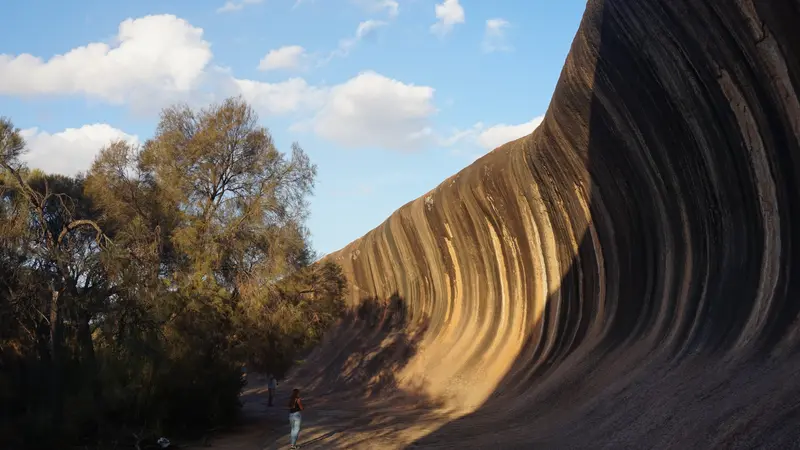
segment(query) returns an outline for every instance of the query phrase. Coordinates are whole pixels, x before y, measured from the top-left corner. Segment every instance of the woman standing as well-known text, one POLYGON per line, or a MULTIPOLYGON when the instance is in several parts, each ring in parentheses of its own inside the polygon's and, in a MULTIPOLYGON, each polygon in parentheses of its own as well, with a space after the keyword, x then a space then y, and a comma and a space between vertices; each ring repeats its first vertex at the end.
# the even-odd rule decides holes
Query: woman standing
POLYGON ((304 409, 301 401, 299 389, 293 389, 289 403, 289 418, 291 429, 290 439, 291 449, 298 449, 296 443, 299 435, 301 423, 301 411, 304 409))

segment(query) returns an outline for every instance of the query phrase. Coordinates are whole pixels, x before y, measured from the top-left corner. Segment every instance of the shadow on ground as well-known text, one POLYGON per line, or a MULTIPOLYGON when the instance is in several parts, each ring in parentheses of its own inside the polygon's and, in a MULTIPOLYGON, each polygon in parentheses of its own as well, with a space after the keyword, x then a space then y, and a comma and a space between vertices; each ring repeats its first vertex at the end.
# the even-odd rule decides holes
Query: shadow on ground
MULTIPOLYGON (((324 339, 320 346, 292 374, 286 386, 286 392, 297 386, 304 392, 305 408, 300 443, 305 448, 336 448, 371 447, 390 448, 398 446, 397 432, 411 426, 433 426, 442 422, 440 409, 444 404, 426 395, 422 386, 417 389, 401 388, 397 375, 417 353, 422 339, 429 326, 429 319, 411 320, 405 299, 396 294, 384 299, 373 297, 362 299, 360 305, 350 310, 324 339)), ((282 426, 283 434, 264 448, 276 448, 288 442, 288 418, 282 426)))
POLYGON ((261 376, 250 374, 247 388, 242 395, 243 419, 239 427, 215 438, 209 445, 194 448, 233 449, 274 449, 288 447, 289 426, 287 405, 290 392, 295 387, 300 389, 305 406, 299 444, 304 448, 403 448, 403 439, 398 439, 397 432, 412 427, 437 427, 443 422, 441 409, 444 403, 428 397, 422 388, 412 390, 401 388, 397 375, 417 353, 421 340, 428 328, 429 319, 410 321, 405 299, 395 294, 387 298, 365 298, 359 306, 352 309, 335 325, 317 348, 293 370, 279 386, 273 407, 268 407, 266 385, 261 376))

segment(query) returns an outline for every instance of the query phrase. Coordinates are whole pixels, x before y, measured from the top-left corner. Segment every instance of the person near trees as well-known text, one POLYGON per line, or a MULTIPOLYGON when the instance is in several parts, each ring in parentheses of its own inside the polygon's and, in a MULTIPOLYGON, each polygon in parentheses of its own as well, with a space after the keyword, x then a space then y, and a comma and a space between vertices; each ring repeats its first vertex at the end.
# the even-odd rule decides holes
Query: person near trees
POLYGON ((301 399, 299 389, 293 389, 291 397, 288 404, 289 408, 289 419, 291 428, 290 439, 291 449, 296 449, 298 448, 296 444, 299 436, 301 424, 301 413, 304 409, 301 399))

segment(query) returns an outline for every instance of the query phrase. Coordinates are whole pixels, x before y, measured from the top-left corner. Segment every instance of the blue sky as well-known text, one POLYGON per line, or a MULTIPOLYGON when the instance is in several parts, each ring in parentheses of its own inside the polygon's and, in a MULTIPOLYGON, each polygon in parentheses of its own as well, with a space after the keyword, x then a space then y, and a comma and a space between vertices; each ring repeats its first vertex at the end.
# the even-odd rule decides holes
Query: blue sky
POLYGON ((315 249, 325 254, 338 249, 381 223, 397 208, 428 191, 494 147, 531 131, 546 109, 585 5, 585 0, 230 0, 140 0, 135 2, 30 0, 6 4, 0 20, 0 114, 10 117, 24 132, 29 144, 28 164, 45 170, 70 174, 87 169, 95 153, 110 140, 120 138, 141 142, 152 135, 160 108, 178 101, 199 107, 230 95, 243 95, 254 107, 281 150, 287 151, 296 140, 319 167, 309 224, 315 249))

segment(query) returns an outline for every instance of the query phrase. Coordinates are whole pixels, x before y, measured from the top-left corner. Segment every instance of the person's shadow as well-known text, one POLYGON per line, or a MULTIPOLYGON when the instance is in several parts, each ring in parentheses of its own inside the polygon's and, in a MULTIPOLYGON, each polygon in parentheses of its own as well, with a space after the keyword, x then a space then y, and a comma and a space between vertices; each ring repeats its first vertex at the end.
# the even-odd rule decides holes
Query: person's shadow
POLYGON ((296 445, 300 448, 314 444, 320 442, 333 436, 344 430, 332 430, 322 435, 318 436, 311 440, 306 442, 300 442, 296 445))
MULTIPOLYGON (((306 441, 300 441, 296 444, 298 448, 302 448, 314 445, 315 444, 320 443, 336 435, 345 429, 330 430, 324 434, 317 436, 310 440, 306 441)), ((288 432, 286 436, 282 436, 269 443, 268 443, 263 446, 263 450, 270 450, 283 448, 289 443, 282 444, 283 441, 288 441, 288 432)))

